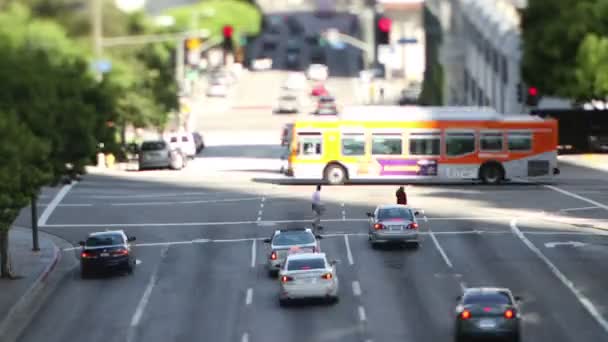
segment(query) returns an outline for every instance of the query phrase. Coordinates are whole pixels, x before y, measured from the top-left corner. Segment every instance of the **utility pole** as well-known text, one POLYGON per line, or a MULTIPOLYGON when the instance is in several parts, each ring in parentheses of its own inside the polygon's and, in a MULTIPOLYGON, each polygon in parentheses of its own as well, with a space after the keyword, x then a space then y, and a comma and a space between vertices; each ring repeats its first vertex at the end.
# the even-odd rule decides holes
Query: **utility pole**
MULTIPOLYGON (((91 0, 91 29, 95 62, 97 62, 101 59, 103 51, 102 46, 103 35, 102 18, 103 0, 91 0)), ((100 80, 102 76, 101 72, 96 70, 97 76, 100 80)))
POLYGON ((36 251, 40 251, 39 245, 38 230, 38 225, 37 204, 37 195, 34 195, 31 200, 31 214, 32 232, 33 246, 32 250, 38 252, 36 251))

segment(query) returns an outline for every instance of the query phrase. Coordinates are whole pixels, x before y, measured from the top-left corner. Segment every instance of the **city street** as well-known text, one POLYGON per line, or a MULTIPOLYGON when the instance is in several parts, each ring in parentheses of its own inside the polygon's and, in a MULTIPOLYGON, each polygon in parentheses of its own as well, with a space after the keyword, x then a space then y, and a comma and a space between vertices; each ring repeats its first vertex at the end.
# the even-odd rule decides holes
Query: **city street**
MULTIPOLYGON (((402 340, 446 341, 451 339, 454 303, 463 286, 506 286, 523 297, 524 341, 595 341, 607 338, 604 317, 608 299, 603 290, 607 281, 605 259, 607 238, 602 231, 578 222, 584 219, 607 222, 608 182, 602 172, 564 166, 564 173, 555 185, 457 186, 416 186, 408 188, 411 205, 424 211, 420 218, 423 241, 420 249, 388 248, 372 249, 367 241, 365 213, 379 203, 393 202, 394 186, 368 185, 323 188, 323 198, 327 207, 322 248, 330 257, 339 260, 338 272, 341 283, 341 301, 334 306, 316 302, 282 309, 278 303, 278 280, 269 278, 263 266, 268 255, 262 240, 278 228, 307 226, 311 216, 309 205, 312 186, 284 186, 252 182, 250 173, 242 170, 209 172, 197 179, 191 169, 188 173, 154 171, 121 177, 96 174, 73 187, 56 208, 43 229, 75 243, 92 231, 121 228, 138 237, 136 251, 140 262, 134 276, 118 275, 81 280, 76 269, 33 321, 35 325, 20 341, 83 339, 95 341, 183 341, 188 340, 247 341, 389 341, 402 340)), ((206 159, 203 151, 201 165, 206 159)))
MULTIPOLYGON (((413 185, 406 188, 410 205, 420 211, 419 220, 422 239, 420 249, 387 246, 374 249, 368 243, 366 214, 380 204, 394 203, 397 185, 364 184, 324 187, 320 195, 327 209, 324 215, 321 248, 337 264, 341 300, 335 304, 313 302, 279 307, 279 279, 269 277, 265 265, 269 252, 264 241, 275 229, 309 227, 313 216, 310 207, 314 184, 286 185, 279 180, 280 137, 282 124, 293 121, 294 115, 272 115, 272 107, 287 71, 245 72, 226 99, 197 99, 196 127, 204 135, 207 147, 184 170, 135 172, 94 170, 80 182, 41 198, 41 208, 50 208, 41 228, 74 244, 62 253, 79 255, 78 243, 91 232, 120 229, 137 238, 134 248, 138 262, 133 275, 114 274, 83 279, 75 268, 32 320, 32 325, 18 340, 22 342, 170 342, 212 341, 217 342, 330 342, 452 341, 457 297, 465 288, 479 286, 507 287, 522 298, 523 341, 580 342, 608 341, 608 248, 608 178, 606 172, 561 164, 561 174, 553 184, 518 183, 499 186, 462 185, 413 185)), ((327 50, 330 69, 345 68, 346 72, 328 82, 339 103, 356 103, 355 62, 341 63, 343 55, 351 52, 327 50)))

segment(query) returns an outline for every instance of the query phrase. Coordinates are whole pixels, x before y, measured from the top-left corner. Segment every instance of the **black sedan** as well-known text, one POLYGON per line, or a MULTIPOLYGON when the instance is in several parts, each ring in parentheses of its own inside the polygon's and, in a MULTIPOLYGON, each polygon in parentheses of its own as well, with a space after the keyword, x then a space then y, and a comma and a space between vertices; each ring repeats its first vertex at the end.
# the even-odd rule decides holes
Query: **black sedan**
POLYGON ((519 297, 514 297, 509 289, 503 288, 470 288, 466 289, 463 295, 458 298, 459 302, 456 309, 455 326, 455 342, 461 342, 474 338, 499 338, 514 342, 519 342, 521 338, 520 333, 521 318, 518 306, 519 297))
POLYGON ((131 274, 135 268, 136 260, 134 253, 129 242, 135 241, 135 237, 128 237, 123 230, 116 230, 114 231, 108 231, 93 233, 89 235, 86 241, 80 241, 82 247, 80 256, 81 264, 81 275, 84 278, 94 271, 118 270, 122 270, 131 274))

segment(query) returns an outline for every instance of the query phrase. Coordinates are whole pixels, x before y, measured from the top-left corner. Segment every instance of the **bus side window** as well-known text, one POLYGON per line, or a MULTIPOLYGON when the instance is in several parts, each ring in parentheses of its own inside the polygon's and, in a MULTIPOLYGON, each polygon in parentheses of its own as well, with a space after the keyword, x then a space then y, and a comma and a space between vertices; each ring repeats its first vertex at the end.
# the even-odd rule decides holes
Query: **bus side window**
POLYGON ((322 154, 322 138, 321 134, 302 134, 298 136, 299 145, 298 148, 299 155, 304 156, 318 156, 322 154))

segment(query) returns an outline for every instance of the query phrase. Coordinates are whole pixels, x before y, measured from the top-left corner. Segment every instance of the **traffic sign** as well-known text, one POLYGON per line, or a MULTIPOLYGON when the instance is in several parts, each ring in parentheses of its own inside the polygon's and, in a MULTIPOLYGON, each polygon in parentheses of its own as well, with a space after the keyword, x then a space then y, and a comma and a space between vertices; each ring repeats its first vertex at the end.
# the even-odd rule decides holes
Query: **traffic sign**
POLYGON ((400 44, 416 44, 418 42, 417 38, 410 38, 404 37, 402 38, 401 38, 397 41, 399 45, 400 44))
POLYGON ((109 72, 112 68, 112 66, 111 61, 107 60, 98 60, 93 62, 93 67, 97 72, 101 73, 105 73, 109 72))

